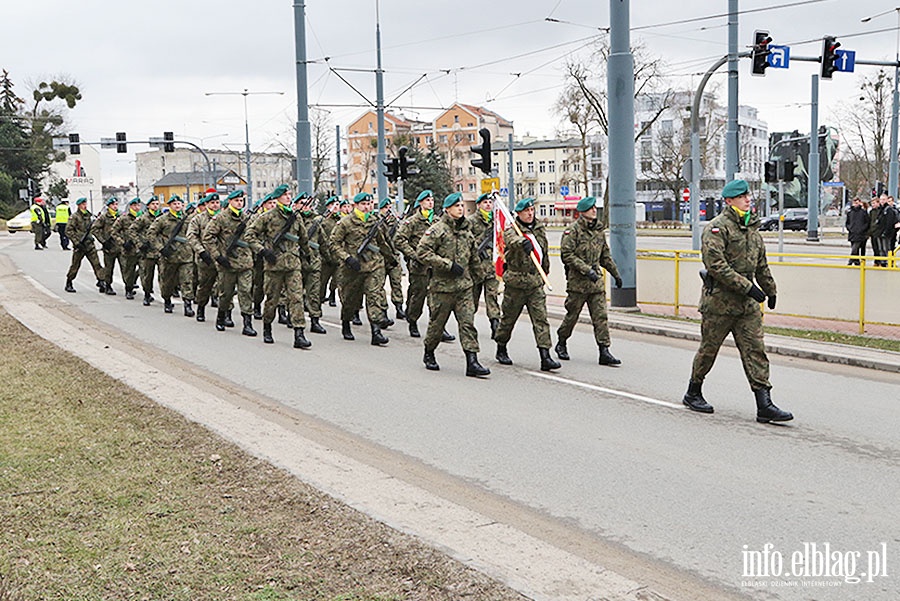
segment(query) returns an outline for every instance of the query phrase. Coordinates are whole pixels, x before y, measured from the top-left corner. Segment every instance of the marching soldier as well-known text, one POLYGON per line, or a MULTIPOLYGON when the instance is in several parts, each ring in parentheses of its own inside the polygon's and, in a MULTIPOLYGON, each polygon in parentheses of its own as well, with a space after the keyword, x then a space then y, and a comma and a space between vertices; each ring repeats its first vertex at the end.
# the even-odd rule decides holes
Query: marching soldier
POLYGON ((213 257, 203 244, 202 237, 205 228, 219 212, 220 206, 220 201, 218 193, 212 192, 201 198, 198 202, 197 211, 190 220, 187 230, 187 238, 194 254, 196 273, 196 321, 205 322, 205 308, 213 294, 219 272, 216 267, 213 257))
POLYGON ((83 259, 87 258, 92 268, 97 281, 97 285, 101 293, 105 292, 105 285, 103 279, 104 271, 97 254, 93 236, 91 231, 93 226, 92 214, 87 210, 87 198, 79 198, 76 202, 76 211, 71 217, 68 228, 73 244, 73 251, 71 264, 66 276, 65 292, 76 293, 73 284, 83 259))
POLYGON ((133 236, 131 228, 136 220, 141 214, 141 202, 139 198, 135 197, 128 202, 127 211, 116 219, 113 229, 112 234, 116 241, 118 247, 122 249, 120 257, 120 266, 125 287, 125 297, 129 300, 133 300, 138 274, 138 265, 140 257, 137 242, 133 236))
POLYGON ((428 267, 419 261, 417 255, 418 244, 425 232, 431 225, 434 219, 434 198, 431 190, 423 190, 418 196, 413 206, 413 214, 406 218, 400 226, 394 240, 396 246, 403 254, 406 260, 408 275, 407 304, 405 313, 409 326, 410 337, 420 337, 417 323, 423 312, 427 295, 428 283, 428 267))
POLYGON ((275 342, 272 336, 272 323, 275 319, 276 309, 283 295, 292 318, 294 334, 294 348, 306 349, 312 345, 304 335, 305 323, 303 308, 303 287, 301 253, 305 254, 308 247, 307 233, 301 220, 293 209, 286 185, 280 185, 269 195, 276 201, 275 208, 263 214, 248 227, 246 239, 253 251, 263 257, 265 274, 265 303, 263 315, 263 342, 270 344, 275 342))
POLYGON ((154 221, 149 230, 148 236, 153 249, 160 257, 160 291, 164 301, 164 311, 172 314, 174 307, 171 299, 176 289, 180 289, 184 307, 184 317, 194 317, 195 313, 192 306, 193 296, 193 253, 186 236, 186 222, 190 215, 185 212, 183 200, 176 194, 169 199, 169 211, 154 221))
MULTIPOLYGON (((254 252, 254 262, 252 270, 252 287, 253 313, 254 319, 263 319, 262 306, 265 296, 265 288, 264 277, 265 271, 263 258, 258 253, 254 252)), ((248 220, 248 229, 259 218, 265 213, 274 208, 276 204, 275 200, 266 195, 262 200, 258 202, 248 220)), ((226 317, 226 326, 231 327, 235 324, 228 325, 228 318, 226 317)))
MULTIPOLYGON (((214 262, 219 272, 221 295, 219 299, 215 326, 217 331, 225 331, 225 321, 236 290, 243 323, 242 334, 251 337, 258 335, 252 324, 252 299, 251 294, 252 280, 253 254, 248 243, 244 239, 248 221, 243 209, 245 201, 245 194, 243 190, 237 190, 227 195, 228 207, 216 213, 202 229, 201 240, 203 251, 214 257, 214 262)), ((218 197, 215 202, 219 205, 218 197)))
POLYGON ((117 295, 112 285, 112 281, 115 264, 119 263, 120 274, 124 277, 124 273, 120 255, 122 249, 114 235, 115 224, 118 219, 118 198, 110 197, 104 203, 105 209, 95 220, 92 233, 101 246, 103 254, 105 293, 109 295, 117 295))
POLYGON ((515 206, 515 224, 511 224, 504 232, 506 266, 503 277, 504 285, 501 321, 495 337, 497 344, 496 360, 503 365, 511 365, 512 361, 508 355, 507 346, 514 326, 523 308, 527 307, 540 357, 542 372, 557 369, 562 366, 550 356, 551 341, 543 279, 533 260, 535 245, 539 246, 542 262, 540 269, 549 274, 549 249, 544 226, 535 216, 534 198, 521 199, 515 206), (522 233, 517 232, 516 224, 522 233))
POLYGON ((156 269, 159 258, 158 252, 154 249, 150 239, 149 231, 151 226, 161 214, 159 198, 154 194, 147 202, 145 211, 134 221, 129 232, 132 238, 138 246, 139 255, 140 275, 141 286, 144 294, 143 305, 148 307, 154 300, 152 295, 156 269))
POLYGON ((33 198, 33 203, 30 208, 31 220, 30 218, 32 232, 34 236, 35 250, 42 250, 46 248, 46 242, 50 235, 51 229, 50 225, 51 221, 48 209, 45 205, 44 200, 40 197, 33 198))
POLYGON ((702 316, 700 346, 694 358, 688 390, 682 401, 691 410, 703 413, 713 413, 714 409, 703 397, 701 387, 706 376, 714 364, 718 351, 726 336, 731 332, 741 358, 745 374, 755 395, 757 407, 757 421, 761 423, 790 421, 794 415, 775 406, 770 398, 769 364, 764 347, 761 304, 768 297, 768 307, 774 310, 776 302, 776 284, 768 267, 764 242, 758 231, 760 220, 751 209, 751 197, 748 184, 743 180, 733 180, 724 186, 722 193, 727 208, 707 224, 702 235, 702 258, 706 270, 699 308, 702 316))
MULTIPOLYGON (((387 239, 391 247, 393 258, 385 263, 386 276, 389 280, 391 293, 391 301, 395 308, 397 319, 406 319, 406 315, 403 309, 402 270, 399 263, 400 259, 399 254, 394 245, 394 240, 400 224, 400 220, 392 211, 390 198, 384 198, 378 203, 379 211, 385 220, 383 226, 385 230, 387 239)), ((387 314, 386 296, 383 309, 387 314)))
POLYGON ((586 196, 576 206, 579 216, 574 225, 563 232, 561 243, 561 256, 565 269, 567 283, 566 314, 557 332, 558 341, 555 350, 560 360, 569 360, 567 341, 571 335, 583 307, 587 303, 593 326, 595 340, 599 349, 599 365, 619 366, 622 362, 609 352, 610 338, 607 319, 605 287, 600 269, 606 269, 613 277, 617 288, 621 288, 622 280, 607 245, 602 225, 597 218, 596 198, 586 196))
POLYGON ((460 342, 466 357, 466 376, 478 377, 489 375, 490 371, 478 362, 477 355, 479 348, 477 334, 474 324, 474 308, 471 273, 478 265, 474 240, 465 218, 465 209, 461 193, 454 193, 447 196, 443 202, 444 212, 440 220, 428 228, 417 247, 418 260, 432 269, 428 291, 431 299, 429 323, 424 341, 424 362, 427 369, 435 371, 440 369, 434 353, 452 311, 459 325, 460 342))
MULTIPOLYGON (((340 265, 334 257, 329 244, 326 251, 320 250, 322 265, 320 280, 320 305, 328 300, 329 306, 336 306, 334 294, 336 276, 340 265)), ((336 196, 332 196, 325 203, 325 213, 320 224, 325 239, 329 240, 333 230, 342 215, 339 209, 340 199, 336 196)))
POLYGON ((56 209, 56 228, 59 235, 61 247, 64 250, 69 250, 69 246, 70 240, 66 234, 68 221, 70 216, 70 209, 68 199, 62 199, 56 209))
POLYGON ((493 196, 489 194, 481 194, 476 201, 476 211, 466 218, 469 227, 472 232, 476 246, 475 254, 478 259, 478 265, 472 270, 474 309, 477 312, 481 295, 484 295, 486 311, 491 327, 491 339, 495 338, 500 319, 499 292, 499 285, 496 275, 495 266, 492 259, 493 243, 493 196))
POLYGON ((309 242, 309 261, 303 264, 303 279, 305 302, 310 322, 310 333, 325 334, 327 330, 319 323, 322 313, 321 280, 323 257, 329 255, 328 238, 322 226, 326 217, 317 215, 313 208, 314 198, 305 193, 301 193, 295 200, 300 200, 300 216, 306 229, 309 242))
POLYGON ((390 247, 373 212, 374 202, 371 194, 359 193, 354 198, 354 211, 344 216, 334 229, 330 241, 335 255, 341 263, 340 280, 342 335, 347 341, 355 339, 350 327, 355 313, 359 311, 365 298, 365 306, 372 334, 371 345, 380 345, 388 344, 388 340, 380 331, 388 323, 383 309, 379 304, 378 289, 380 285, 383 294, 384 279, 378 280, 378 269, 383 266, 384 260, 391 258, 390 247))

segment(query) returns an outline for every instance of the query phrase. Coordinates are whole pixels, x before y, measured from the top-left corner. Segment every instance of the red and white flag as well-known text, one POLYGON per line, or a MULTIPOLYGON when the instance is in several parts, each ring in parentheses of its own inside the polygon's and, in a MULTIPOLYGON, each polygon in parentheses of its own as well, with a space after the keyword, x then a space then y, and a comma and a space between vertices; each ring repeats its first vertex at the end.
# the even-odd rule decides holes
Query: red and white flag
POLYGON ((494 202, 493 215, 493 260, 497 277, 502 277, 505 265, 505 244, 503 234, 504 230, 512 223, 513 218, 508 209, 502 200, 494 202))

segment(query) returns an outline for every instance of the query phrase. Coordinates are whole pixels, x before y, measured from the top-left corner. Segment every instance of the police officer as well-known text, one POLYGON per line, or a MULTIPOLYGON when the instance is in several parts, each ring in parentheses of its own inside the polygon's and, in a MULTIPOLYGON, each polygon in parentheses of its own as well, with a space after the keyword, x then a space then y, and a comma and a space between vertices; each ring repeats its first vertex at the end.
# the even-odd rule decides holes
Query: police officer
POLYGON ((505 248, 504 258, 506 265, 503 276, 504 286, 501 321, 495 338, 497 345, 496 360, 503 365, 511 365, 512 361, 508 355, 507 346, 514 326, 523 308, 527 307, 541 361, 541 371, 548 371, 560 368, 560 364, 550 356, 551 341, 543 280, 532 258, 535 251, 535 245, 539 246, 542 259, 541 267, 545 274, 549 273, 549 248, 544 226, 535 216, 534 199, 529 197, 521 199, 515 206, 517 230, 512 223, 503 233, 505 248))
POLYGON ((66 232, 70 214, 70 209, 68 199, 62 199, 56 209, 56 228, 60 238, 60 242, 62 250, 69 250, 69 244, 70 240, 67 236, 66 232))
POLYGON ((168 202, 169 211, 155 220, 149 229, 148 236, 153 249, 160 257, 160 291, 164 301, 164 311, 172 314, 174 307, 171 298, 176 290, 180 290, 184 306, 183 312, 185 317, 194 317, 195 313, 192 306, 193 298, 193 253, 186 236, 186 222, 190 215, 186 213, 184 201, 177 195, 173 195, 168 202))
POLYGON ((139 254, 140 276, 141 286, 144 294, 143 305, 148 306, 154 301, 152 294, 156 268, 159 258, 158 252, 154 249, 151 243, 149 233, 150 227, 161 214, 160 201, 157 196, 153 194, 146 204, 146 209, 134 222, 129 231, 131 237, 137 245, 139 254))
POLYGON ((474 309, 477 313, 480 297, 484 295, 486 311, 491 327, 491 339, 495 338, 500 319, 499 294, 499 285, 493 260, 493 194, 481 194, 476 201, 476 211, 466 218, 469 227, 473 234, 478 262, 477 268, 472 269, 474 309))
POLYGON ((471 272, 479 265, 472 234, 465 220, 465 209, 461 193, 452 193, 445 198, 442 205, 444 212, 441 219, 428 228, 417 247, 417 259, 432 270, 428 291, 431 299, 429 324, 424 341, 424 362, 427 370, 439 371, 434 352, 440 342, 446 324, 452 311, 458 323, 460 341, 466 357, 466 376, 478 377, 489 375, 490 370, 482 366, 477 359, 479 348, 477 334, 474 324, 474 307, 471 272))
POLYGON ((42 250, 46 248, 46 242, 49 237, 51 231, 50 224, 50 216, 43 199, 40 197, 33 198, 33 203, 30 208, 31 220, 30 218, 32 232, 34 236, 35 250, 42 250))
POLYGON ((213 192, 207 194, 198 201, 197 211, 191 219, 187 229, 187 238, 194 252, 196 281, 196 321, 205 322, 205 308, 210 299, 214 294, 218 273, 213 255, 205 247, 202 240, 203 233, 205 228, 220 210, 220 201, 218 193, 213 192))
POLYGON ((768 307, 774 310, 776 302, 776 285, 768 267, 764 242, 758 231, 760 220, 751 209, 751 197, 748 184, 743 180, 733 180, 724 186, 722 193, 727 208, 705 226, 702 236, 702 259, 707 272, 699 306, 702 317, 700 346, 695 356, 688 389, 682 401, 691 410, 703 413, 713 413, 714 409, 703 397, 701 389, 703 381, 715 362, 718 351, 726 336, 731 332, 740 355, 745 373, 756 398, 758 423, 789 421, 794 415, 773 405, 770 393, 769 364, 764 347, 761 304, 768 297, 768 307))
POLYGON ((141 214, 141 202, 139 198, 135 197, 128 202, 126 212, 118 217, 114 224, 112 233, 121 252, 120 259, 120 266, 125 287, 125 298, 129 300, 133 299, 138 275, 138 266, 140 255, 137 242, 131 232, 131 227, 141 214))
POLYGON ((104 271, 97 254, 92 231, 93 223, 92 214, 87 210, 87 198, 79 198, 76 202, 76 211, 72 216, 69 222, 69 230, 73 244, 73 253, 70 267, 67 273, 65 288, 66 292, 74 293, 73 281, 76 277, 83 259, 87 257, 97 280, 97 285, 101 293, 105 292, 104 271))
POLYGON ((587 303, 593 327, 595 340, 599 348, 599 365, 617 366, 622 363, 609 352, 610 338, 607 320, 605 286, 599 270, 605 269, 614 277, 616 288, 621 288, 622 281, 605 239, 602 225, 597 218, 596 198, 587 196, 577 203, 578 218, 573 226, 563 232, 561 243, 561 257, 564 265, 567 282, 566 315, 557 331, 558 341, 555 349, 559 359, 568 360, 569 356, 566 341, 571 335, 583 307, 587 303))

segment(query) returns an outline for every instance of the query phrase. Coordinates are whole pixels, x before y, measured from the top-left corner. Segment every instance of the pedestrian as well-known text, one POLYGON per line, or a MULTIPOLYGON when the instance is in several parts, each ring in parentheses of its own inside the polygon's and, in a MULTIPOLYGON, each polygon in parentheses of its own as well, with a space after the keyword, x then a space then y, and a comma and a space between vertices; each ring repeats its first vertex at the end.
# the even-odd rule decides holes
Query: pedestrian
POLYGON ((140 257, 137 240, 133 237, 131 228, 141 213, 141 203, 140 198, 136 197, 127 202, 127 211, 116 220, 113 229, 113 235, 121 251, 120 260, 121 271, 125 289, 125 298, 129 300, 134 299, 134 291, 136 287, 140 257))
POLYGON ((765 352, 761 305, 767 298, 770 311, 776 307, 776 283, 769 270, 764 242, 758 230, 760 221, 757 215, 750 210, 752 201, 748 183, 743 180, 733 180, 723 187, 722 196, 728 208, 706 225, 702 235, 702 259, 706 270, 699 308, 701 315, 701 343, 694 360, 688 389, 682 401, 691 410, 703 413, 713 413, 714 409, 702 396, 702 383, 712 367, 725 337, 731 332, 740 355, 746 377, 755 396, 758 423, 790 421, 794 415, 773 405, 769 377, 769 362, 765 352))
POLYGON ((30 221, 31 225, 31 229, 34 237, 35 250, 42 250, 46 248, 46 242, 50 235, 51 230, 50 226, 51 222, 49 212, 42 197, 35 197, 30 208, 31 217, 30 221))
POLYGON ((159 254, 160 274, 160 292, 163 298, 165 313, 172 313, 174 309, 171 299, 176 290, 180 290, 180 295, 183 301, 183 313, 185 317, 194 317, 195 313, 192 306, 193 300, 193 252, 186 236, 186 223, 190 215, 185 209, 185 202, 177 195, 173 195, 168 202, 169 211, 155 220, 150 227, 148 234, 153 250, 159 254))
POLYGON ((882 245, 886 256, 895 251, 896 245, 898 228, 900 228, 900 213, 895 205, 893 196, 886 196, 882 228, 882 245))
POLYGON ((69 250, 69 246, 70 240, 67 235, 67 226, 70 215, 69 201, 66 199, 62 199, 56 208, 56 227, 60 240, 61 248, 64 250, 69 250))
POLYGON ((97 285, 101 293, 105 292, 104 275, 103 267, 98 257, 92 233, 93 219, 87 208, 87 198, 79 198, 76 202, 76 212, 71 216, 68 229, 71 236, 73 252, 70 267, 66 276, 65 292, 76 293, 73 282, 79 270, 83 259, 87 258, 92 268, 97 281, 97 285))
POLYGON ((314 209, 314 198, 303 191, 295 200, 299 201, 300 211, 300 217, 307 232, 309 261, 304 262, 303 269, 304 304, 306 308, 310 323, 310 333, 325 334, 327 330, 321 325, 322 309, 321 284, 323 257, 330 254, 328 246, 329 242, 328 236, 323 227, 325 217, 317 214, 314 209))
POLYGON ((883 239, 882 235, 884 218, 884 204, 886 204, 886 194, 881 197, 876 197, 871 200, 869 213, 870 223, 868 233, 873 249, 873 254, 876 258, 874 262, 874 266, 886 266, 886 262, 882 261, 877 258, 886 256, 886 251, 883 247, 883 239))
MULTIPOLYGON (((865 256, 866 252, 866 244, 868 239, 869 221, 869 215, 865 208, 861 199, 857 197, 853 199, 851 206, 846 216, 845 224, 848 234, 848 240, 851 244, 851 249, 850 253, 851 257, 856 256, 865 256)), ((850 259, 847 265, 860 265, 859 259, 850 259)))
POLYGON ((196 306, 195 319, 199 322, 205 322, 205 308, 210 299, 218 296, 216 285, 219 272, 214 261, 214 257, 205 247, 202 240, 204 230, 211 221, 220 211, 220 199, 218 193, 212 192, 198 199, 197 210, 190 220, 187 229, 187 239, 193 251, 196 288, 195 297, 196 306))
POLYGON ((519 201, 515 207, 516 218, 503 233, 505 248, 505 267, 503 275, 504 288, 501 319, 495 338, 497 345, 496 360, 503 365, 509 365, 513 363, 508 354, 507 344, 523 308, 527 308, 540 358, 542 372, 561 368, 561 364, 550 356, 551 340, 542 273, 549 274, 549 247, 544 226, 535 215, 534 198, 528 197, 519 201))
POLYGON ((593 327, 594 337, 599 350, 599 365, 618 366, 622 362, 611 354, 609 348, 611 344, 607 318, 605 285, 601 270, 605 268, 612 276, 618 289, 622 287, 622 280, 606 241, 603 225, 597 218, 598 212, 595 197, 585 197, 577 203, 578 218, 572 226, 563 232, 560 248, 567 281, 566 314, 557 331, 558 340, 555 350, 560 360, 569 360, 567 341, 573 331, 583 307, 587 304, 593 327))
POLYGON ((157 195, 152 195, 146 205, 146 210, 135 219, 129 231, 131 237, 137 246, 140 257, 139 261, 141 286, 144 294, 143 305, 148 307, 155 300, 153 296, 155 274, 159 259, 159 255, 151 243, 149 232, 152 225, 162 213, 160 207, 161 203, 157 195))
POLYGON ((478 310, 480 298, 483 294, 485 302, 486 312, 491 328, 491 339, 495 338, 501 315, 499 303, 499 283, 496 276, 496 270, 493 260, 493 231, 494 227, 493 214, 493 194, 486 194, 479 195, 476 201, 476 210, 466 218, 469 228, 473 235, 476 246, 477 266, 472 270, 473 286, 474 312, 478 310))
POLYGON ((429 322, 424 341, 424 363, 428 370, 436 371, 440 369, 434 354, 451 313, 455 315, 458 325, 460 342, 466 358, 466 376, 479 377, 490 375, 490 371, 479 363, 477 356, 479 349, 477 332, 474 323, 473 283, 471 274, 478 264, 474 239, 465 218, 465 209, 462 194, 453 192, 444 199, 442 207, 444 211, 442 217, 427 229, 417 247, 417 259, 433 271, 428 284, 428 293, 431 299, 429 310, 429 322))
POLYGON ((103 254, 105 293, 109 295, 116 295, 112 282, 114 268, 118 261, 120 274, 124 274, 121 259, 122 248, 114 235, 115 224, 119 217, 118 208, 118 199, 112 196, 104 201, 105 210, 95 220, 93 228, 93 234, 96 240, 100 243, 103 254))

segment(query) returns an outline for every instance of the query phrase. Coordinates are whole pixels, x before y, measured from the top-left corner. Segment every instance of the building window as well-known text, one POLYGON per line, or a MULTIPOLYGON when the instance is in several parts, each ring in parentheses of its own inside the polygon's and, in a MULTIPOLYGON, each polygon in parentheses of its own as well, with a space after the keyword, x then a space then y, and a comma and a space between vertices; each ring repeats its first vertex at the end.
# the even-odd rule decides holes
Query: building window
POLYGON ((572 164, 572 168, 574 172, 580 172, 580 163, 576 163, 578 162, 572 164))
POLYGON ((429 146, 430 145, 433 143, 433 136, 430 135, 426 137, 426 142, 429 146))
POLYGON ((515 186, 516 190, 516 196, 521 198, 522 194, 522 184, 517 182, 515 186))
POLYGON ((539 185, 539 194, 542 195, 546 195, 547 193, 547 186, 545 182, 540 182, 539 185))
POLYGON ((469 175, 472 176, 476 175, 476 171, 475 167, 470 166, 468 172, 469 175))
POLYGON ((548 163, 548 171, 551 173, 555 173, 556 169, 555 168, 555 160, 549 160, 548 163))
MULTIPOLYGON (((496 163, 496 162, 492 164, 492 169, 495 171, 499 173, 499 163, 496 163)), ((474 174, 474 168, 472 168, 473 172, 474 174)))
POLYGON ((546 207, 546 205, 542 204, 541 204, 539 208, 539 213, 540 217, 546 217, 547 212, 546 207))
POLYGON ((556 215, 556 210, 555 205, 551 205, 550 208, 550 215, 551 217, 555 217, 556 215))
POLYGON ((652 142, 649 140, 642 140, 641 145, 641 159, 648 159, 652 157, 652 142))
POLYGON ((549 194, 552 195, 556 193, 556 189, 555 182, 549 182, 549 194))
POLYGON ((447 143, 447 136, 442 134, 442 135, 439 136, 439 139, 440 143, 445 144, 447 143))
POLYGON ((454 135, 454 140, 456 143, 460 143, 462 140, 462 135, 458 133, 454 135))
POLYGON ((467 136, 469 142, 474 142, 475 140, 474 134, 473 133, 469 133, 467 136))
POLYGON ((527 164, 527 173, 529 174, 533 174, 534 172, 534 162, 532 161, 528 161, 527 164))
POLYGON ((575 181, 573 187, 573 193, 576 195, 580 194, 580 182, 575 181))
POLYGON ((568 172, 568 165, 569 167, 568 161, 564 160, 563 160, 561 164, 561 171, 564 172, 568 172))
POLYGON ((517 161, 515 164, 515 167, 516 173, 522 173, 522 163, 521 161, 517 161))
POLYGON ((527 188, 528 192, 528 196, 532 196, 533 197, 535 192, 533 191, 535 190, 534 183, 529 183, 527 188))
POLYGON ((674 133, 673 120, 664 120, 660 122, 660 129, 661 133, 666 135, 670 135, 674 133))
POLYGON ((460 183, 456 185, 456 192, 463 192, 463 185, 460 183))
POLYGON ((468 122, 467 125, 467 127, 474 127, 474 123, 470 122, 468 122))
POLYGON ((642 160, 641 163, 641 168, 642 172, 649 172, 652 170, 651 161, 647 160, 642 160))
POLYGON ((460 177, 463 175, 462 171, 462 167, 456 167, 455 169, 457 178, 458 177, 460 177))
POLYGON ((476 184, 474 183, 469 183, 468 186, 468 190, 470 193, 474 193, 476 190, 476 184))
POLYGON ((538 172, 541 173, 545 173, 546 171, 546 161, 541 160, 543 161, 539 161, 538 166, 538 172))
POLYGON ((459 117, 458 115, 454 115, 454 123, 459 123, 459 117))

